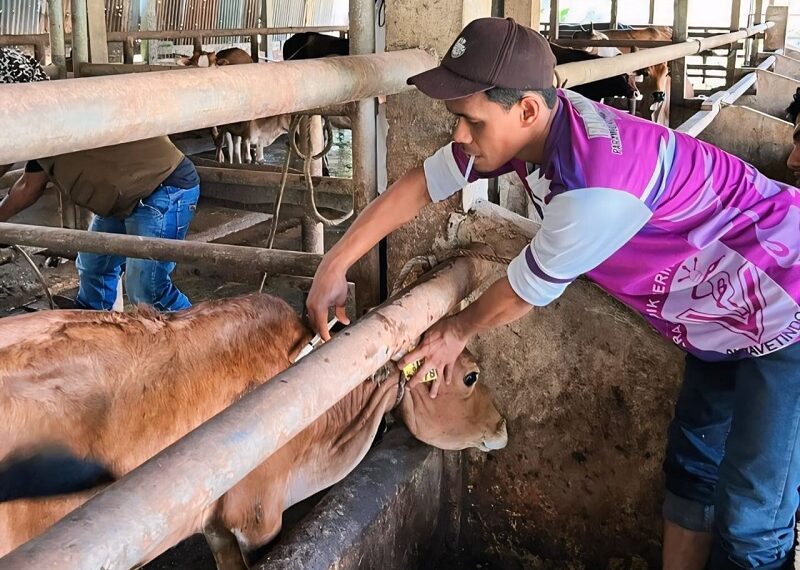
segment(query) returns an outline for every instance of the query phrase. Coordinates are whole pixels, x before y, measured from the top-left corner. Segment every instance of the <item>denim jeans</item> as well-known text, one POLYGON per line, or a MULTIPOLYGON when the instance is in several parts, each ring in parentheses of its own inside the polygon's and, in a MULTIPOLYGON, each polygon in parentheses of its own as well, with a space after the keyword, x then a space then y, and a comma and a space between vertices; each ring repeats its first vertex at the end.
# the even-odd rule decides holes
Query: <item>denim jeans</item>
POLYGON ((800 344, 795 344, 766 356, 726 362, 704 362, 690 355, 687 359, 683 386, 676 405, 675 417, 669 428, 665 468, 667 493, 663 513, 666 519, 688 530, 713 532, 713 548, 709 569, 761 568, 770 570, 789 567, 794 538, 795 516, 800 498, 797 491, 800 484, 800 344))
MULTIPOLYGON (((176 263, 91 253, 79 253, 76 263, 80 280, 79 291, 76 303, 80 308, 111 310, 116 297, 118 281, 124 266, 126 290, 132 304, 148 304, 161 311, 174 311, 190 307, 190 301, 173 283, 170 277, 176 263)), ((199 186, 187 189, 161 185, 149 196, 141 200, 130 216, 124 219, 95 215, 90 226, 91 231, 172 239, 184 239, 195 212, 199 194, 199 186)))

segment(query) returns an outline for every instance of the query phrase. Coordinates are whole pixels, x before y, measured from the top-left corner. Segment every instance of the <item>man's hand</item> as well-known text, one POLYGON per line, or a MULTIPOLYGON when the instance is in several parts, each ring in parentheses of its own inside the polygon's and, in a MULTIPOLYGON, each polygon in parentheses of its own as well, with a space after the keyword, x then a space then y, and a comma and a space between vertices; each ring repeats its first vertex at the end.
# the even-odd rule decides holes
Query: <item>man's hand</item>
POLYGON ((345 307, 348 291, 346 272, 329 266, 323 261, 317 269, 306 303, 310 322, 312 329, 318 333, 324 342, 330 340, 330 332, 327 325, 328 321, 328 311, 330 307, 334 307, 334 314, 341 323, 347 326, 350 322, 345 311, 345 307))
POLYGON ((433 381, 429 394, 431 398, 436 398, 443 378, 448 385, 452 382, 453 369, 456 361, 464 349, 470 336, 462 332, 459 325, 458 315, 441 320, 433 325, 425 334, 419 345, 412 351, 405 355, 398 365, 402 368, 415 361, 424 359, 422 364, 409 383, 409 388, 413 388, 422 382, 426 373, 431 369, 435 369, 437 373, 437 379, 433 381))

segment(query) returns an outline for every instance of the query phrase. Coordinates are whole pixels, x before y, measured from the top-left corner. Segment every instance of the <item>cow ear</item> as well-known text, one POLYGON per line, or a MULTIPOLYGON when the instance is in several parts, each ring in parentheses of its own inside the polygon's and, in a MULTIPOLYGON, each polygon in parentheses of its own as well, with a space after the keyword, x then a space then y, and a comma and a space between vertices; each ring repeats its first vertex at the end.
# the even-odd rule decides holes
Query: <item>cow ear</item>
POLYGON ((180 66, 189 66, 191 62, 191 58, 187 57, 181 57, 176 60, 176 64, 180 66))

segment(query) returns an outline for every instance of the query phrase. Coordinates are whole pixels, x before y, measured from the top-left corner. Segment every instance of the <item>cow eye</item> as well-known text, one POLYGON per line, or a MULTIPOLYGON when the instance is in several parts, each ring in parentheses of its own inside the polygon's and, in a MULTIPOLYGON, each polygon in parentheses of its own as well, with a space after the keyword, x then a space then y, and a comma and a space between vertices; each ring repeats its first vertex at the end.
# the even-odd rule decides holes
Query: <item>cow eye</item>
POLYGON ((471 387, 478 381, 479 373, 475 371, 473 371, 466 374, 463 379, 464 383, 467 387, 471 387))

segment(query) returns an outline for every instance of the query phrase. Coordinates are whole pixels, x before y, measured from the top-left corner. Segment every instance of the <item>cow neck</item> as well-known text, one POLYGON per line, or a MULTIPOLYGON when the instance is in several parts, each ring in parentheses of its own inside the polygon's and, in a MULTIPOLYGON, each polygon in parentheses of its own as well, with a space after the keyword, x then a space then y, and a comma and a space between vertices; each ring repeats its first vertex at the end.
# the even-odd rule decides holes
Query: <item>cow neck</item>
POLYGON ((379 386, 394 374, 398 374, 398 387, 395 401, 389 411, 394 411, 400 404, 405 394, 405 389, 407 382, 404 375, 400 371, 395 362, 390 360, 375 372, 372 376, 372 381, 379 386))

